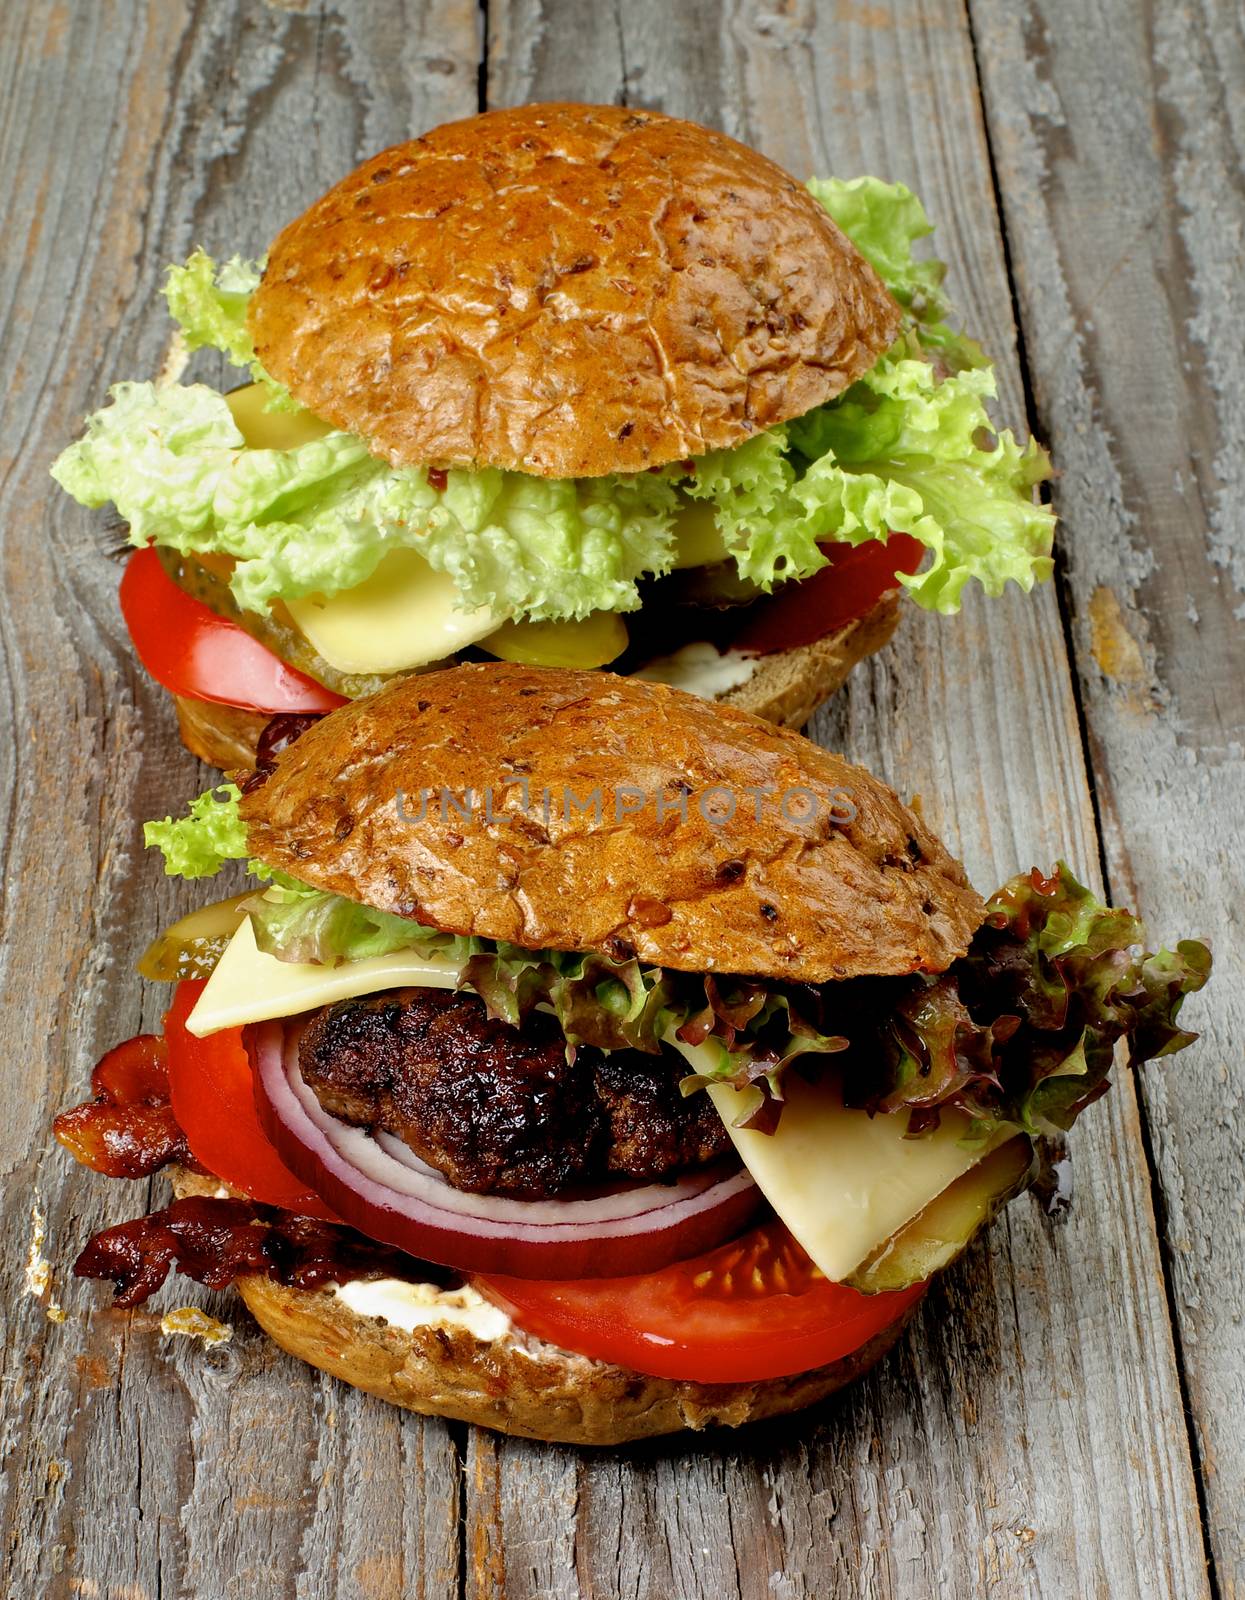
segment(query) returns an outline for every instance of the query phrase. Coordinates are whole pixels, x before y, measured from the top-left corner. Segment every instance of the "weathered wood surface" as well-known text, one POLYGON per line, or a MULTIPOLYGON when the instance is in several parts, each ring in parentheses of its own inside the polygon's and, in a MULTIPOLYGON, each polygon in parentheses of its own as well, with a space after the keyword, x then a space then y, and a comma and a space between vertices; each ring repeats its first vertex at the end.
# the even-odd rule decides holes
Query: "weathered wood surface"
POLYGON ((1245 1595, 1245 1460, 1240 1439, 1245 1390, 1244 1122, 1245 953, 1240 936, 1245 880, 1240 840, 1245 816, 1245 506, 1245 185, 1245 48, 1239 7, 1224 4, 1036 3, 1025 13, 998 0, 974 0, 973 12, 1038 418, 1059 460, 1071 639, 1090 746, 1108 878, 1117 899, 1134 902, 1155 927, 1218 933, 1216 990, 1198 1055, 1143 1076, 1144 1113, 1164 1209, 1164 1264, 1175 1311, 1215 1568, 1223 1595, 1245 1595))
MULTIPOLYGON (((1139 903, 1162 933, 1232 928, 1232 805, 1239 807, 1239 537, 1240 359, 1240 34, 1210 10, 1012 6, 976 0, 971 21, 952 0, 817 4, 810 0, 490 0, 484 26, 470 0, 331 6, 10 1, 0 20, 4 334, 0 517, 5 543, 0 639, 6 686, 3 1007, 11 1084, 0 1155, 11 1244, 2 1261, 4 1593, 19 1596, 571 1597, 1171 1595, 1232 1594, 1242 1587, 1241 1141, 1230 977, 1197 1006, 1216 1044, 1145 1080, 1146 1127, 1127 1081, 1077 1129, 1078 1204, 1069 1226, 1053 1229, 1027 1201, 937 1291, 902 1348, 868 1384, 815 1416, 730 1438, 594 1454, 529 1446, 394 1414, 279 1357, 244 1323, 220 1353, 158 1335, 158 1315, 119 1316, 59 1271, 60 1325, 22 1291, 27 1216, 38 1195, 60 1269, 89 1230, 134 1211, 142 1191, 89 1178, 48 1148, 47 1124, 106 1044, 156 1020, 161 997, 132 977, 132 960, 184 892, 136 849, 136 820, 176 807, 199 783, 162 700, 129 658, 100 520, 49 494, 45 465, 113 378, 159 371, 168 337, 156 300, 161 265, 193 244, 258 253, 275 227, 372 148, 475 105, 554 96, 628 100, 702 118, 752 140, 795 170, 876 171, 912 182, 935 216, 963 314, 1000 359, 1005 413, 1030 419, 1059 451, 1071 658, 1055 593, 970 606, 957 623, 910 615, 898 640, 819 718, 815 732, 916 792, 982 883, 1063 852, 1139 903)), ((161 1302, 227 1306, 180 1287, 161 1302)))

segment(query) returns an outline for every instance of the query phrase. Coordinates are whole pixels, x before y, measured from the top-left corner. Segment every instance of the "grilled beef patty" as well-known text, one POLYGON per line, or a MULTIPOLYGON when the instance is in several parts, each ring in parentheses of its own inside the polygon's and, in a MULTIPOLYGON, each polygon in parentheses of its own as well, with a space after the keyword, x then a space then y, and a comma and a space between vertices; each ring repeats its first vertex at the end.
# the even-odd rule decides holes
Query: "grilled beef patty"
POLYGON ((389 1131, 460 1190, 530 1199, 548 1198, 572 1183, 626 1176, 654 1180, 721 1158, 731 1150, 729 1136, 705 1094, 683 1098, 677 1085, 687 1069, 678 1058, 627 1051, 605 1053, 582 1045, 569 1054, 556 1018, 533 1011, 519 1029, 488 1017, 478 996, 437 989, 405 989, 335 1004, 319 1012, 306 1027, 299 1045, 300 1071, 326 1111, 354 1125, 389 1131))

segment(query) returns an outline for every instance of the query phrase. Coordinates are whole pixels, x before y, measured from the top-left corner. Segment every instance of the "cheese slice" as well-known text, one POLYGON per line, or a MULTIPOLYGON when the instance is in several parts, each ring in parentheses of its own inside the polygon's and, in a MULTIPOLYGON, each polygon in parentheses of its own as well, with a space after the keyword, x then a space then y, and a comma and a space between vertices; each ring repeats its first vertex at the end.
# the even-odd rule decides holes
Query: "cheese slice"
POLYGON ((487 607, 466 611, 458 607, 458 593, 449 575, 433 570, 416 550, 396 549, 389 552, 366 581, 330 597, 312 596, 284 602, 292 619, 323 658, 339 672, 361 674, 398 672, 442 659, 496 631, 502 619, 487 607))
POLYGON ((251 918, 247 916, 229 943, 186 1022, 188 1031, 197 1037, 254 1022, 291 1016, 349 998, 401 986, 456 988, 459 963, 447 957, 424 957, 410 949, 336 965, 285 962, 257 948, 251 918))
POLYGON ((295 448, 323 437, 333 430, 332 425, 304 410, 286 411, 277 409, 269 410, 269 391, 265 385, 255 382, 231 391, 225 397, 236 424, 248 447, 256 449, 283 450, 295 448))
POLYGON ((743 1161, 774 1210, 822 1272, 833 1281, 843 1281, 883 1243, 916 1216, 954 1182, 1016 1131, 1003 1125, 992 1139, 963 1145, 970 1121, 962 1112, 944 1112, 938 1129, 919 1139, 905 1140, 906 1115, 873 1115, 843 1107, 839 1088, 828 1075, 813 1084, 791 1071, 784 1078, 785 1101, 777 1129, 772 1135, 732 1125, 753 1106, 756 1092, 714 1083, 707 1089, 743 1161))
MULTIPOLYGON (((415 549, 395 549, 384 557, 370 578, 351 589, 329 597, 312 596, 284 602, 293 622, 330 666, 346 674, 385 674, 428 664, 451 655, 496 630, 503 619, 485 607, 466 612, 457 606, 457 591, 450 576, 433 570, 415 549)), ((246 443, 253 448, 289 449, 324 436, 332 427, 305 411, 267 411, 267 390, 256 382, 225 396, 246 443)))
POLYGON ((729 553, 716 519, 716 508, 711 501, 686 499, 677 513, 673 527, 675 551, 673 568, 680 569, 713 564, 726 560, 729 553))
MULTIPOLYGON (((833 1281, 842 1281, 953 1183, 1016 1133, 1014 1126, 1003 1124, 990 1139, 963 1145, 970 1121, 962 1112, 943 1112, 939 1128, 921 1139, 904 1139, 905 1115, 870 1115, 844 1107, 839 1087, 829 1074, 811 1084, 796 1070, 784 1076, 785 1101, 776 1131, 768 1134, 735 1125, 758 1105, 759 1089, 736 1090, 727 1084, 712 1083, 706 1088, 742 1160, 774 1210, 822 1272, 833 1281)), ((665 1040, 686 1058, 694 1071, 711 1078, 720 1068, 724 1053, 715 1040, 687 1045, 671 1030, 665 1040)))

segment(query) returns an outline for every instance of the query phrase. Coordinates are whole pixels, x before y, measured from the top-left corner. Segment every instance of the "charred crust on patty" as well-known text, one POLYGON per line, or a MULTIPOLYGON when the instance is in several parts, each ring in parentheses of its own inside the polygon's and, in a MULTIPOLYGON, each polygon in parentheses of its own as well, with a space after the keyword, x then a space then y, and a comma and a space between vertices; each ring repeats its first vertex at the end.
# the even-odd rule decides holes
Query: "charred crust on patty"
POLYGON ((533 1010, 519 1028, 487 1016, 483 1002, 472 994, 429 989, 407 989, 335 1004, 314 1015, 301 1037, 298 1058, 303 1077, 327 1112, 351 1124, 389 1132, 461 1190, 535 1201, 553 1196, 577 1182, 626 1177, 655 1181, 721 1158, 730 1151, 730 1139, 706 1096, 683 1098, 677 1084, 686 1071, 679 1059, 627 1050, 605 1054, 588 1046, 568 1047, 554 1017, 533 1010))

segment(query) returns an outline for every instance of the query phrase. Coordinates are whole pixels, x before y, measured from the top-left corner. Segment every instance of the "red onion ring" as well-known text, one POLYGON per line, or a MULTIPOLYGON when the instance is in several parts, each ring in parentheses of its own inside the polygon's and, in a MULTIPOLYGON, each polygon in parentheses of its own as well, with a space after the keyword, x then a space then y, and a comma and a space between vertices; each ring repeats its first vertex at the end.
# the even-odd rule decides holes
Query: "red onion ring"
POLYGON ((254 1069, 257 1105, 262 1126, 286 1165, 347 1222, 372 1239, 395 1246, 419 1258, 461 1270, 543 1278, 619 1276, 650 1272, 709 1249, 741 1230, 760 1203, 760 1194, 748 1171, 732 1162, 690 1173, 672 1184, 635 1185, 587 1198, 529 1201, 461 1192, 397 1142, 348 1125, 324 1111, 298 1069, 298 1043, 305 1021, 252 1024, 243 1033, 254 1069))

